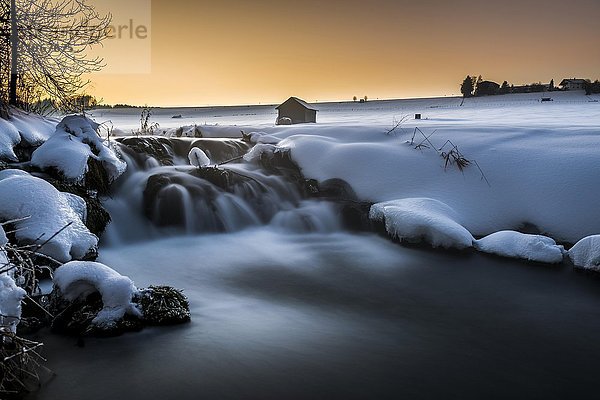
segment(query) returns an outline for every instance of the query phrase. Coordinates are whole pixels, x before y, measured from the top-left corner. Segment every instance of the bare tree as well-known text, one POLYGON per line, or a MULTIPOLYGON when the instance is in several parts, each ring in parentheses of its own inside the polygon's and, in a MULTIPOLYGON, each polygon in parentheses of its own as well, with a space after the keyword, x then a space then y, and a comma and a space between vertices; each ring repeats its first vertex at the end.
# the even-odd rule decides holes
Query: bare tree
MULTIPOLYGON (((19 102, 31 101, 31 97, 48 97, 61 104, 85 87, 90 82, 82 78, 84 74, 100 70, 104 66, 101 58, 89 58, 86 53, 92 46, 101 44, 108 36, 108 28, 112 19, 111 15, 100 15, 95 8, 84 0, 10 0, 10 43, 2 42, 2 46, 10 45, 8 50, 0 51, 4 58, 8 52, 10 59, 10 82, 7 86, 4 78, 1 82, 4 94, 8 90, 9 103, 16 106, 19 102)), ((3 65, 8 64, 8 60, 2 58, 3 65)))

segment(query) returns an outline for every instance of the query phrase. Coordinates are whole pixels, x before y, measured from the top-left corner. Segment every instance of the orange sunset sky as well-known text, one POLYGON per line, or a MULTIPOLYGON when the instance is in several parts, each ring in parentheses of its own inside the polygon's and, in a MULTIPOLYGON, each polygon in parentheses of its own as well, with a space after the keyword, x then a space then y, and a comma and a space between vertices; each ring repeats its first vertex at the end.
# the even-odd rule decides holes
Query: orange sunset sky
POLYGON ((101 10, 112 10, 115 24, 133 21, 135 25, 146 25, 149 33, 146 39, 123 37, 105 45, 107 70, 90 76, 92 83, 87 92, 109 103, 149 104, 156 106, 179 106, 278 103, 292 95, 301 97, 308 101, 351 100, 353 95, 375 99, 450 95, 459 93, 459 85, 466 74, 476 74, 501 83, 505 79, 515 84, 554 80, 558 84, 562 78, 573 77, 600 79, 600 0, 522 0, 518 1, 428 0, 415 1, 393 0, 334 1, 320 0, 287 1, 255 0, 186 1, 182 0, 96 0, 101 10), (125 66, 140 67, 129 72, 125 66), (141 56, 135 52, 146 48, 141 56))

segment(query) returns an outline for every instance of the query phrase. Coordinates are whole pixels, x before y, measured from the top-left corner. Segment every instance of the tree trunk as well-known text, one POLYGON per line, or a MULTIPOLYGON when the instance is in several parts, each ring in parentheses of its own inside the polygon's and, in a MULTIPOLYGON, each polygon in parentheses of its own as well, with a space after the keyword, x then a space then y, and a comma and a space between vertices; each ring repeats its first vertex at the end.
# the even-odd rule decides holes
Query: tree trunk
POLYGON ((10 82, 9 105, 17 105, 17 91, 18 69, 18 30, 17 21, 16 4, 16 0, 11 0, 10 17, 11 15, 11 73, 10 82))

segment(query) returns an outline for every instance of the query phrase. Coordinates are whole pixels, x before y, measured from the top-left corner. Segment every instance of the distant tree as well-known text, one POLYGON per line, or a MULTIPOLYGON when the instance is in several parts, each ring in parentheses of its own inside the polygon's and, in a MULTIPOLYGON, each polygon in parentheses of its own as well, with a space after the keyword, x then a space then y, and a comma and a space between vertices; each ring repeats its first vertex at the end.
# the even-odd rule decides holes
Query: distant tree
POLYGON ((538 83, 533 83, 529 85, 529 91, 533 93, 542 92, 546 91, 546 86, 541 83, 542 82, 536 82, 538 83))
POLYGON ((585 87, 586 95, 596 94, 600 93, 600 81, 598 80, 592 82, 588 80, 585 87))
POLYGON ((357 96, 353 96, 353 101, 356 102, 357 100, 357 96))
POLYGON ((471 75, 467 75, 465 79, 463 81, 460 88, 462 94, 464 98, 471 97, 472 97, 475 87, 474 87, 476 79, 475 78, 470 76, 471 75))
POLYGON ((548 90, 550 91, 554 91, 555 90, 555 86, 554 81, 552 78, 551 81, 550 81, 548 90))
POLYGON ((364 97, 364 101, 367 102, 368 98, 369 97, 365 95, 364 97))
POLYGON ((505 80, 502 84, 499 91, 500 94, 506 94, 510 93, 510 87, 507 81, 505 80))

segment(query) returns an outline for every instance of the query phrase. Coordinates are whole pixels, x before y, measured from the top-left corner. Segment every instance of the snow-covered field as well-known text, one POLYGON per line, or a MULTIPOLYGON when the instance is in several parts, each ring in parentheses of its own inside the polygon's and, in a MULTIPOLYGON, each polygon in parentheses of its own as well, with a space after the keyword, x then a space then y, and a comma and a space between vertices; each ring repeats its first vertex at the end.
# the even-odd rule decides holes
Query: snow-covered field
MULTIPOLYGON (((293 158, 300 166, 305 177, 322 181, 335 178, 342 178, 351 185, 360 200, 374 202, 419 200, 418 208, 397 213, 405 224, 387 223, 388 227, 403 227, 410 217, 414 221, 404 230, 392 230, 389 234, 400 238, 425 236, 427 242, 445 247, 470 247, 464 236, 456 242, 431 234, 424 234, 417 225, 433 221, 449 220, 477 238, 500 231, 528 229, 549 236, 559 242, 572 244, 587 236, 600 233, 600 209, 597 205, 600 137, 600 95, 587 96, 580 92, 554 92, 542 96, 553 98, 552 102, 541 102, 542 94, 523 94, 467 99, 461 107, 461 98, 418 99, 359 103, 319 103, 318 123, 289 126, 274 126, 276 114, 273 106, 225 107, 202 109, 156 109, 150 121, 161 124, 158 132, 170 136, 179 126, 196 124, 204 137, 241 137, 241 131, 252 134, 252 140, 262 144, 254 153, 274 151, 278 148, 290 149, 293 158), (181 115, 182 119, 172 119, 172 115, 181 115), (416 112, 424 119, 414 119, 416 112)), ((91 113, 100 122, 110 118, 118 133, 127 133, 139 124, 139 110, 98 110, 91 113)), ((501 247, 505 242, 490 243, 508 235, 487 238, 487 246, 475 246, 480 249, 501 247)), ((557 248, 550 246, 544 258, 556 259, 557 248)), ((440 227, 442 236, 454 228, 447 224, 440 227)))

